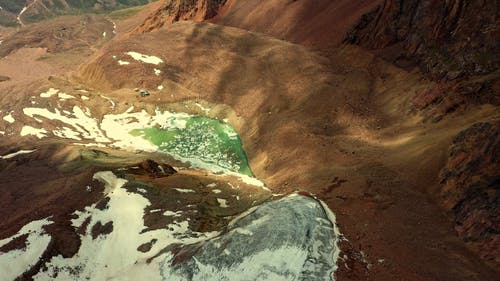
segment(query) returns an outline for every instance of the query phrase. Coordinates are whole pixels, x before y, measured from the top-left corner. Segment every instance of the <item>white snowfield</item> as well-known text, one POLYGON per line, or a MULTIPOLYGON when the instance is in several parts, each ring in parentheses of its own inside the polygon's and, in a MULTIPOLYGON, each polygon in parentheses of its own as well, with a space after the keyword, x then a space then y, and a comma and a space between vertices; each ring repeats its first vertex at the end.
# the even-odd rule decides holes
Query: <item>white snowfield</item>
POLYGON ((45 233, 43 227, 52 223, 49 218, 33 221, 27 224, 16 234, 8 238, 0 240, 0 248, 13 240, 23 235, 28 234, 26 241, 26 248, 13 250, 6 253, 0 252, 0 269, 1 275, 0 279, 8 281, 13 280, 37 263, 39 259, 46 249, 51 239, 49 235, 45 233))
POLYGON ((127 180, 119 178, 109 171, 102 171, 94 174, 94 179, 103 182, 105 186, 105 193, 110 199, 105 210, 100 210, 93 205, 85 208, 82 212, 74 212, 78 217, 72 220, 72 224, 77 230, 85 220, 91 219, 84 234, 80 236, 82 242, 78 253, 71 258, 64 258, 60 256, 53 257, 47 264, 47 270, 39 272, 33 280, 162 280, 160 274, 159 263, 165 259, 165 254, 153 259, 149 264, 147 260, 158 254, 160 250, 173 243, 191 244, 214 237, 220 233, 216 232, 201 233, 190 231, 188 221, 182 221, 167 225, 162 229, 144 232, 145 227, 143 217, 145 210, 151 203, 140 194, 129 192, 123 187, 127 182, 127 180), (99 235, 95 240, 92 236, 92 226, 99 222, 102 224, 111 223, 113 227, 111 233, 99 235), (157 240, 153 244, 151 250, 145 253, 137 250, 138 246, 157 240))
POLYGON ((42 128, 40 129, 29 126, 25 125, 27 126, 23 126, 20 133, 21 136, 26 136, 31 135, 35 136, 40 139, 46 137, 47 132, 48 131, 42 128))
POLYGON ((125 53, 130 56, 134 59, 141 62, 151 64, 158 65, 164 62, 163 61, 163 60, 158 57, 154 56, 145 55, 137 52, 131 51, 125 53))
POLYGON ((59 90, 52 88, 51 88, 45 92, 41 93, 40 96, 40 97, 45 98, 49 98, 54 95, 56 95, 59 91, 59 90))
POLYGON ((59 99, 63 100, 76 98, 74 96, 60 92, 58 94, 59 99))
POLYGON ((9 113, 9 114, 3 117, 3 121, 4 120, 12 124, 13 122, 14 124, 15 120, 13 116, 12 117, 12 112, 9 113))

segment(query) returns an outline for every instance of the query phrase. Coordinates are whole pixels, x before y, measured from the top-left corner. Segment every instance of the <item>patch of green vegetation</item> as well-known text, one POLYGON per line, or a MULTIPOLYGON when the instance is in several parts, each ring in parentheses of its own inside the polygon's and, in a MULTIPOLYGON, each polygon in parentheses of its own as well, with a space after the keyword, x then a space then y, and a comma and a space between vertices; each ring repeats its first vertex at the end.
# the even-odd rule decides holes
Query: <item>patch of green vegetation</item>
MULTIPOLYGON (((143 6, 153 1, 150 0, 120 0, 112 1, 88 0, 67 0, 63 3, 57 0, 51 1, 43 1, 43 4, 46 9, 40 10, 29 10, 23 14, 23 21, 26 23, 33 23, 44 20, 63 15, 75 15, 91 13, 98 13, 96 14, 108 13, 117 10, 125 10, 128 8, 138 6, 143 6)), ((133 11, 126 11, 124 15, 133 15, 133 11)))
POLYGON ((5 10, 12 13, 17 14, 22 10, 25 5, 26 1, 16 0, 0 0, 0 6, 5 10))
POLYGON ((18 24, 16 18, 4 11, 0 10, 0 26, 11 27, 17 26, 18 24))
POLYGON ((135 15, 142 10, 145 6, 145 5, 141 6, 133 7, 119 10, 111 11, 113 12, 109 13, 110 18, 115 20, 124 19, 132 16, 135 15))
POLYGON ((251 176, 253 175, 247 161, 247 157, 242 147, 242 142, 235 130, 229 125, 218 120, 200 116, 196 116, 186 120, 185 128, 159 128, 155 127, 131 131, 130 134, 136 136, 141 136, 155 145, 162 151, 171 154, 186 158, 199 160, 203 162, 221 167, 228 170, 251 176))

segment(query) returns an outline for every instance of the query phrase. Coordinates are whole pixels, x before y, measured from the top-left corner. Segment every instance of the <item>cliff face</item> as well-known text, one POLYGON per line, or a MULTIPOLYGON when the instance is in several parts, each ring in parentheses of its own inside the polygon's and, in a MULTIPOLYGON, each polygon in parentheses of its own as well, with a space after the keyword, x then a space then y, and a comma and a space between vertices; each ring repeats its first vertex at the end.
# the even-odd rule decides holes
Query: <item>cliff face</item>
POLYGON ((185 1, 177 0, 166 0, 160 9, 159 9, 148 17, 143 24, 140 25, 136 30, 137 33, 142 33, 152 31, 171 24, 177 21, 184 20, 203 21, 214 17, 218 11, 226 2, 226 0, 200 0, 202 1, 192 0, 185 1))
POLYGON ((450 0, 446 1, 434 0, 412 0, 408 1, 398 0, 386 0, 376 10, 365 15, 354 30, 347 37, 346 42, 360 45, 367 48, 380 50, 381 55, 401 66, 418 65, 423 72, 427 73, 433 78, 451 80, 472 75, 490 73, 498 69, 500 62, 500 57, 494 54, 500 53, 500 30, 498 26, 500 15, 500 2, 493 0, 467 1, 463 0, 450 0))
POLYGON ((478 249, 482 258, 490 262, 500 265, 500 234, 500 180, 500 136, 500 121, 489 123, 478 123, 463 131, 454 138, 447 163, 440 176, 443 187, 442 191, 443 201, 448 209, 452 210, 455 216, 456 225, 455 229, 461 238, 478 249))
MULTIPOLYGON (((433 86, 417 93, 412 99, 415 112, 422 115, 424 122, 431 123, 439 122, 450 115, 464 114, 485 104, 496 106, 500 105, 500 76, 498 71, 500 64, 500 31, 498 27, 500 16, 500 2, 492 0, 471 1, 457 0, 442 1, 438 0, 386 0, 377 9, 363 16, 356 26, 348 35, 344 42, 358 45, 369 50, 402 68, 411 69, 418 67, 424 76, 434 81, 433 86)), ((498 160, 500 126, 498 122, 485 122, 476 124, 458 134, 453 140, 447 162, 440 174, 440 203, 455 216, 455 228, 459 237, 475 249, 483 259, 498 266, 500 262, 499 252, 500 226, 499 210, 500 200, 498 172, 500 168, 498 160)))

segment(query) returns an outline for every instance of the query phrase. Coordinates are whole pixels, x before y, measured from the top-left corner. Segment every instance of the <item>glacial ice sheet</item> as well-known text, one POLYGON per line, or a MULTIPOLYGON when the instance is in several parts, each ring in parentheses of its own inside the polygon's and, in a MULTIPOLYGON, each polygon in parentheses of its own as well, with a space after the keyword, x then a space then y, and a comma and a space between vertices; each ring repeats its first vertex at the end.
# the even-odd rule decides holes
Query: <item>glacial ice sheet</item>
POLYGON ((190 245, 184 246, 177 256, 170 256, 161 266, 163 280, 175 281, 180 280, 221 280, 235 281, 266 280, 278 281, 283 280, 333 280, 333 272, 337 269, 336 261, 339 251, 337 244, 338 236, 338 231, 329 210, 325 210, 323 204, 312 198, 299 195, 293 195, 279 200, 266 203, 256 208, 249 214, 231 224, 225 234, 195 246, 190 245), (190 258, 174 262, 175 257, 195 252, 190 258))

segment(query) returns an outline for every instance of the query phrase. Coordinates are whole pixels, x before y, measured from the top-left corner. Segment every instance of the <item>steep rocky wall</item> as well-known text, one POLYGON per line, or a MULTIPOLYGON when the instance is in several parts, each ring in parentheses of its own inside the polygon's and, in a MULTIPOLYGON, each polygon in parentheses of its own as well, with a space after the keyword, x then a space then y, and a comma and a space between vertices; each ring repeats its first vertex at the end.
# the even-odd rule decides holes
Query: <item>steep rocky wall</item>
POLYGON ((494 54, 500 53, 500 30, 498 26, 500 15, 500 2, 493 0, 466 1, 462 0, 412 0, 408 1, 398 0, 386 0, 378 8, 364 16, 346 39, 347 43, 357 44, 367 48, 381 50, 382 56, 402 66, 418 65, 422 70, 433 78, 451 80, 472 75, 490 73, 498 69, 500 64, 500 56, 494 54))
MULTIPOLYGON (((500 42, 500 31, 498 27, 500 16, 500 2, 492 0, 467 1, 463 0, 386 0, 370 13, 365 14, 345 39, 346 43, 355 44, 372 51, 378 56, 408 70, 418 67, 426 77, 437 82, 430 88, 416 93, 413 99, 414 109, 423 116, 424 122, 438 122, 451 114, 466 114, 471 108, 486 104, 498 106, 499 102, 500 60, 500 42)), ((500 220, 499 213, 500 209, 499 180, 500 122, 479 122, 454 137, 447 163, 440 173, 441 186, 439 202, 454 215, 457 234, 477 252, 481 258, 497 266, 499 265, 500 220)))
POLYGON ((159 9, 148 17, 143 24, 140 25, 136 30, 137 33, 142 33, 152 31, 171 24, 174 22, 182 20, 188 20, 201 21, 212 18, 216 15, 218 11, 226 2, 226 0, 166 0, 160 9, 159 9))
POLYGON ((477 123, 463 131, 454 138, 450 151, 448 161, 440 175, 442 186, 442 195, 445 206, 454 213, 456 225, 455 229, 460 237, 478 250, 481 258, 500 266, 500 154, 500 121, 477 123))

